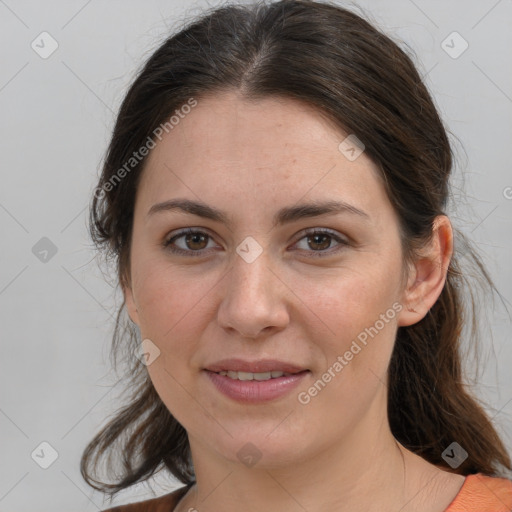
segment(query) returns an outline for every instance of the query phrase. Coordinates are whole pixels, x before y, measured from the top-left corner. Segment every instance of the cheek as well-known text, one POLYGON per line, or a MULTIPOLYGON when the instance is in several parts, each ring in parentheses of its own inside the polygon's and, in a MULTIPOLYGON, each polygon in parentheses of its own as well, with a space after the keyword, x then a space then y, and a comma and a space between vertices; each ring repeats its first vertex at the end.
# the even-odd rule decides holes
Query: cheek
POLYGON ((398 301, 399 296, 396 278, 392 271, 386 273, 375 270, 372 272, 346 272, 336 280, 322 286, 314 285, 306 280, 298 294, 307 298, 304 302, 303 313, 307 319, 303 325, 311 342, 311 351, 315 354, 314 359, 320 363, 316 368, 319 376, 323 376, 330 389, 331 399, 340 398, 351 401, 367 392, 368 398, 385 377, 395 340, 398 314, 402 306, 398 301))
POLYGON ((354 337, 379 321, 378 330, 386 330, 380 321, 381 315, 388 313, 385 323, 386 327, 395 320, 396 312, 392 305, 400 298, 397 282, 398 276, 393 268, 385 272, 379 272, 377 268, 367 271, 346 269, 330 278, 318 279, 297 279, 297 285, 294 290, 303 302, 303 309, 310 312, 308 318, 315 319, 315 331, 324 333, 330 338, 341 340, 354 337))
POLYGON ((142 267, 143 271, 139 275, 137 299, 141 335, 142 339, 149 339, 159 348, 159 357, 147 368, 157 391, 168 407, 180 411, 180 405, 191 398, 183 391, 188 388, 192 370, 190 363, 199 346, 211 314, 211 309, 207 310, 209 301, 208 292, 215 284, 215 279, 193 277, 184 272, 175 270, 164 264, 155 262, 142 267))
POLYGON ((158 339, 165 343, 167 339, 173 339, 173 333, 179 332, 182 334, 192 331, 199 325, 197 321, 208 295, 208 291, 215 283, 214 277, 209 278, 207 273, 202 273, 200 277, 189 269, 179 269, 158 261, 153 260, 149 262, 142 262, 139 267, 141 270, 138 276, 136 288, 137 302, 142 334, 147 337, 158 339), (195 321, 190 320, 195 317, 195 321))
POLYGON ((370 284, 364 279, 355 278, 345 280, 328 292, 310 297, 308 305, 319 317, 309 325, 308 337, 312 342, 312 349, 316 354, 315 360, 320 362, 313 377, 307 385, 298 390, 298 405, 296 418, 308 424, 308 428, 324 432, 324 443, 343 433, 351 432, 377 400, 384 404, 387 393, 387 372, 396 334, 396 322, 400 305, 395 299, 394 288, 386 280, 374 281, 370 284), (331 421, 325 424, 326 411, 331 421))
POLYGON ((150 339, 160 350, 159 357, 147 367, 148 372, 155 389, 167 408, 180 423, 189 425, 191 417, 201 417, 200 423, 210 421, 206 413, 193 399, 193 369, 190 364, 194 355, 200 348, 200 341, 212 311, 208 307, 208 292, 216 282, 215 278, 210 279, 206 276, 201 278, 193 277, 182 270, 178 271, 160 263, 146 266, 140 276, 137 298, 139 309, 140 328, 142 339, 150 339))

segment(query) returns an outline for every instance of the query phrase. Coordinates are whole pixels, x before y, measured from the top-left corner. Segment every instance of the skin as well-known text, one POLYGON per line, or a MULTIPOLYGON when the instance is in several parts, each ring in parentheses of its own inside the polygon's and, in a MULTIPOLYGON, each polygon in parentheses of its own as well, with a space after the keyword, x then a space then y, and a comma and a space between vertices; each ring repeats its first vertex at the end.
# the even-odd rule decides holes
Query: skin
POLYGON ((437 217, 432 241, 411 265, 403 262, 397 217, 387 196, 376 165, 363 153, 351 162, 337 148, 347 135, 310 107, 290 99, 268 98, 254 102, 231 91, 199 99, 198 105, 151 150, 137 193, 128 281, 123 289, 129 316, 141 329, 142 339, 150 339, 162 353, 147 368, 158 395, 188 433, 197 480, 175 511, 262 511, 405 511, 443 512, 461 488, 464 478, 438 468, 399 445, 391 434, 387 417, 387 369, 398 327, 417 323, 435 302, 442 290, 452 249, 452 230, 447 216, 437 217), (279 399, 262 404, 240 404, 220 394, 201 370, 208 364, 230 356, 250 360, 267 358, 284 360, 311 370, 299 388, 279 399), (298 392, 307 390, 346 351, 357 336, 397 303, 402 308, 307 405, 297 401, 298 392), (342 200, 366 212, 367 218, 347 212, 302 219, 273 228, 272 217, 279 208, 312 201, 342 200), (147 216, 152 205, 175 198, 198 200, 226 212, 231 221, 230 225, 179 211, 166 211, 147 216), (174 246, 189 252, 185 255, 173 254, 163 243, 184 228, 194 228, 210 236, 186 242, 185 236, 175 240, 174 246), (237 254, 236 247, 249 235, 262 247, 262 253, 250 264, 237 254), (247 467, 236 453, 250 441, 262 456, 255 466, 247 467), (333 238, 308 239, 304 229, 330 229, 348 244, 340 244, 333 238))

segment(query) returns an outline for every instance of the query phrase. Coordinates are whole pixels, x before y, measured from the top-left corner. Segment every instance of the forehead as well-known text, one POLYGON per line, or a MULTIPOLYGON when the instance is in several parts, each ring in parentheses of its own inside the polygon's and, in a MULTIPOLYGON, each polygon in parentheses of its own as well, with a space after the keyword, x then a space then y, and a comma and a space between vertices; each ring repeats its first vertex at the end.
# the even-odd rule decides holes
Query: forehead
POLYGON ((310 144, 317 145, 324 141, 327 133, 331 132, 331 142, 335 142, 340 130, 335 130, 334 124, 329 120, 317 109, 307 103, 284 97, 269 97, 248 100, 236 92, 225 92, 217 95, 210 95, 199 100, 196 108, 190 113, 190 117, 195 119, 194 126, 191 122, 187 128, 194 129, 195 133, 216 141, 226 150, 230 142, 228 136, 246 140, 256 135, 273 147, 279 145, 273 136, 279 134, 280 138, 292 146, 307 138, 310 144))
POLYGON ((211 202, 243 194, 246 199, 266 199, 265 206, 270 198, 279 203, 296 201, 306 194, 315 199, 322 199, 327 192, 332 196, 341 193, 345 201, 359 202, 360 207, 382 198, 383 189, 379 173, 375 165, 364 153, 354 161, 349 161, 340 151, 338 146, 348 135, 310 105, 289 98, 273 97, 256 100, 247 100, 235 92, 227 92, 197 99, 197 105, 177 123, 170 132, 165 134, 148 156, 138 194, 142 193, 145 203, 186 195, 211 202))
POLYGON ((337 148, 337 142, 343 133, 338 129, 318 111, 311 106, 288 98, 270 97, 257 100, 248 100, 235 92, 225 92, 198 99, 197 104, 169 133, 165 134, 159 149, 152 153, 164 152, 166 148, 173 153, 173 160, 215 158, 262 165, 275 163, 284 157, 291 158, 305 157, 305 152, 330 151, 337 148))

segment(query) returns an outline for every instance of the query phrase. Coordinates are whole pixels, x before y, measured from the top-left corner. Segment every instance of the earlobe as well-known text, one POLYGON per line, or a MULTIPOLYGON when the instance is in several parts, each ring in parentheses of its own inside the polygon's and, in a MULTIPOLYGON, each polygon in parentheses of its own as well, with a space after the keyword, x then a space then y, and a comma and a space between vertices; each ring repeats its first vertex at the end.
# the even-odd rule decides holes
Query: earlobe
POLYGON ((407 286, 403 293, 403 308, 398 318, 398 326, 404 326, 413 325, 421 320, 428 312, 435 303, 443 290, 453 250, 453 233, 450 221, 446 215, 439 215, 434 222, 431 242, 422 251, 411 270, 407 286))

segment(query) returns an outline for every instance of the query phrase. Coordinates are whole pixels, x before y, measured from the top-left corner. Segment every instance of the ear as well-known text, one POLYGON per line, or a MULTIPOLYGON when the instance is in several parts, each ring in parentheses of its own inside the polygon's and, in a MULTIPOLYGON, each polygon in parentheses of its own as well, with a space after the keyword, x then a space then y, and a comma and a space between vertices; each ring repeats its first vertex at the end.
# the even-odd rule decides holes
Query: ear
POLYGON ((132 288, 131 282, 127 282, 125 281, 122 286, 126 309, 127 309, 130 318, 136 325, 140 326, 139 320, 138 311, 132 288))
POLYGON ((403 292, 402 303, 404 307, 401 311, 398 318, 398 326, 404 326, 413 325, 421 320, 435 303, 442 291, 446 280, 447 273, 453 250, 453 232, 451 224, 447 216, 441 215, 434 220, 431 242, 422 250, 420 255, 412 266, 409 275, 407 286, 403 292))

